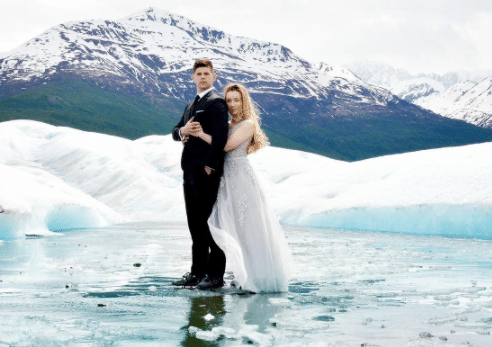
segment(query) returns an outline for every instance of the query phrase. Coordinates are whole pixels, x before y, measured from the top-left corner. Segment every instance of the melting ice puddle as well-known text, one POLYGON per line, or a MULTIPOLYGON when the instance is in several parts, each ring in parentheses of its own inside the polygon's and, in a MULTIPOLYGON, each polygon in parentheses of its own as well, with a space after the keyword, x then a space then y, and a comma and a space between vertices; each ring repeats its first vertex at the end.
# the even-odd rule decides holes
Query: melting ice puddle
POLYGON ((268 346, 491 346, 492 314, 492 241, 346 231, 285 228, 296 264, 295 277, 291 282, 289 294, 253 295, 240 292, 230 286, 231 278, 227 279, 226 288, 216 293, 174 288, 170 283, 189 269, 190 241, 185 224, 155 223, 135 223, 102 229, 72 231, 49 238, 32 238, 0 243, 0 346, 234 346, 243 345, 268 346))

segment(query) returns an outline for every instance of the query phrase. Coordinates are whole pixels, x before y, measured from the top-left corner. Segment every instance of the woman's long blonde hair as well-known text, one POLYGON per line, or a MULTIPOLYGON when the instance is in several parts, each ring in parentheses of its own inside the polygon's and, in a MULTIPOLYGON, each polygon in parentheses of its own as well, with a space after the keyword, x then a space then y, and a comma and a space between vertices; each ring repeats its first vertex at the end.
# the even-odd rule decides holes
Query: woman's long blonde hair
POLYGON ((247 148, 247 153, 250 154, 255 152, 264 147, 269 146, 268 138, 262 130, 260 126, 261 120, 247 91, 245 87, 240 84, 235 83, 229 85, 225 87, 224 92, 225 99, 227 97, 227 93, 233 91, 237 91, 241 95, 242 109, 238 119, 234 119, 234 122, 238 123, 239 122, 247 119, 253 121, 255 126, 255 130, 252 138, 250 143, 247 148))

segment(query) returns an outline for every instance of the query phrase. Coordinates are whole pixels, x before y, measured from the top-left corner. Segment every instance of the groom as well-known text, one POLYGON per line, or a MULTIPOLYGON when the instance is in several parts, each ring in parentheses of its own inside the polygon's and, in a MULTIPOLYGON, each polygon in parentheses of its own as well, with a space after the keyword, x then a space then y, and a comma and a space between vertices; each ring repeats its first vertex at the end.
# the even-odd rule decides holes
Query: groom
POLYGON ((221 177, 223 172, 224 154, 224 148, 227 141, 228 129, 228 113, 226 101, 214 92, 213 84, 217 77, 214 72, 212 62, 207 59, 201 59, 194 62, 192 79, 197 88, 197 95, 194 101, 187 104, 180 122, 172 129, 173 140, 184 142, 181 163, 184 175, 184 193, 188 225, 192 239, 192 263, 191 272, 185 274, 181 280, 175 281, 172 285, 183 286, 194 286, 204 290, 222 287, 226 261, 224 252, 217 246, 212 237, 207 222, 217 197, 221 177), (204 132, 213 136, 211 145, 197 137, 191 136, 192 121, 200 122, 204 132))

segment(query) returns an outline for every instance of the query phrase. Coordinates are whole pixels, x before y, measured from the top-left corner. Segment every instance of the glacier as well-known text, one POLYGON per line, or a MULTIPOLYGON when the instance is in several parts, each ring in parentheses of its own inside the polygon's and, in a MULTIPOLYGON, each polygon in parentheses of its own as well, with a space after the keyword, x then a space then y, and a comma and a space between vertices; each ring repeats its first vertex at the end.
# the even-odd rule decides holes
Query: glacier
MULTIPOLYGON (((269 147, 249 157, 280 220, 284 225, 447 236, 492 239, 492 160, 492 142, 474 145, 436 149, 381 157, 349 163, 305 152, 269 147)), ((180 166, 181 144, 172 140, 170 135, 152 135, 133 141, 113 136, 54 126, 34 121, 17 120, 0 123, 0 241, 21 238, 27 235, 45 235, 64 230, 101 227, 128 222, 159 221, 182 222, 186 220, 182 188, 182 174, 180 166)))
POLYGON ((251 295, 232 286, 233 273, 226 271, 226 286, 217 292, 175 288, 171 283, 189 269, 191 243, 185 220, 180 163, 181 145, 168 135, 132 140, 22 120, 0 123, 0 306, 0 346, 120 346, 191 345, 284 347, 325 346, 490 347, 492 296, 492 243, 490 237, 491 143, 402 154, 349 163, 304 152, 268 147, 250 156, 263 186, 284 227, 295 261, 288 293, 251 295))

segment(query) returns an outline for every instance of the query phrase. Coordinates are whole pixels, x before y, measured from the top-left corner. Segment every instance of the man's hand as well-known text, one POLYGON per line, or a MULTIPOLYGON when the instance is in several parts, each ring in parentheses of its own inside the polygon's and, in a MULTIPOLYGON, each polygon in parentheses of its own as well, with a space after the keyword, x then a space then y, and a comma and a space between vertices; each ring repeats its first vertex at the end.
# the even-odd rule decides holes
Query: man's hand
POLYGON ((205 170, 208 176, 209 175, 212 173, 212 169, 206 166, 205 169, 205 170))
POLYGON ((189 138, 188 134, 187 136, 184 136, 181 141, 184 146, 186 142, 187 142, 189 138))
POLYGON ((193 117, 184 125, 186 126, 181 127, 180 130, 181 135, 185 137, 191 134, 193 119, 195 118, 193 117))

